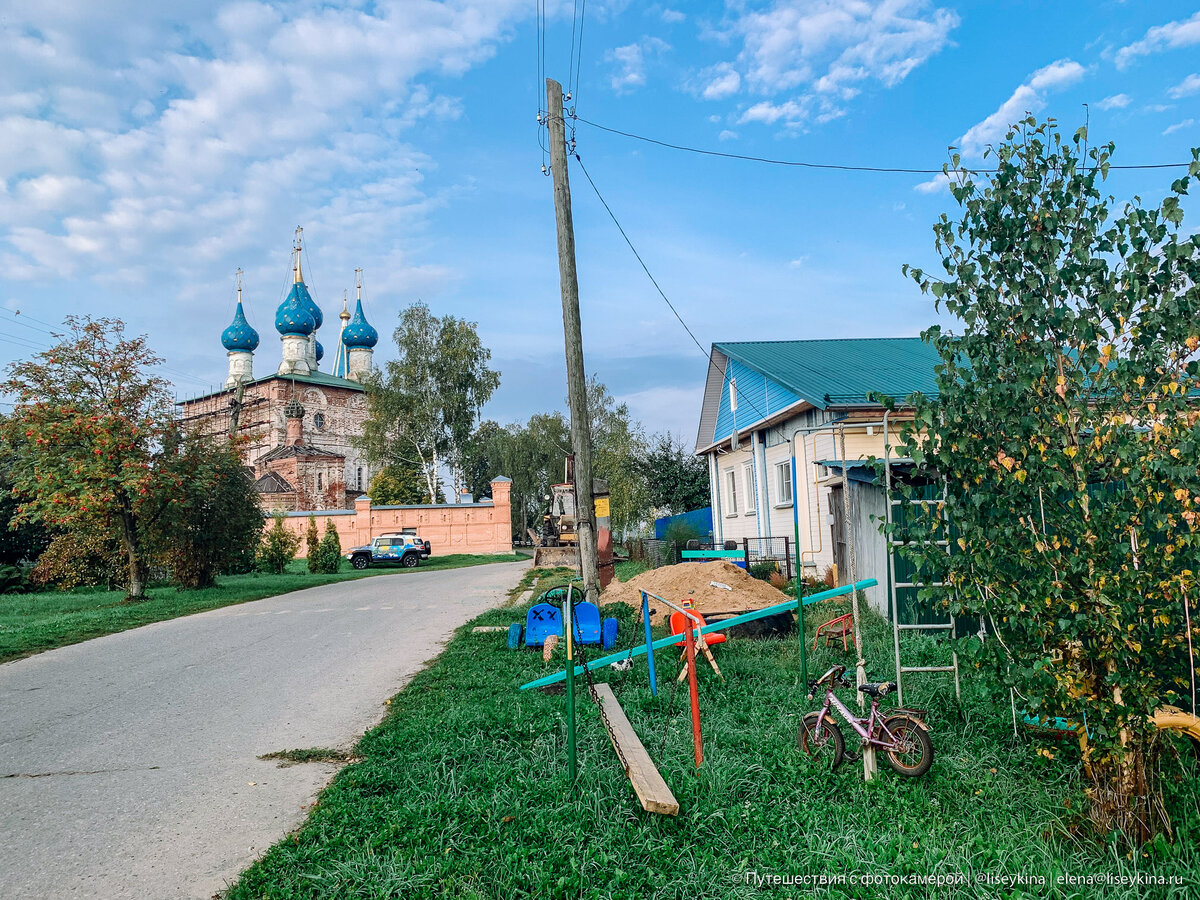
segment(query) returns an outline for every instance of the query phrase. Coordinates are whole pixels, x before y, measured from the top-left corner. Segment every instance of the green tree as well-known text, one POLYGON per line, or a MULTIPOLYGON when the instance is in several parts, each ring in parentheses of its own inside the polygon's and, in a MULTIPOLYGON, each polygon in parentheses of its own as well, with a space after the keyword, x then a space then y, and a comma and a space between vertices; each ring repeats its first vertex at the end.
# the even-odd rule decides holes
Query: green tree
POLYGON ((272 526, 264 532, 258 555, 258 566, 261 571, 271 574, 282 574, 285 570, 288 562, 292 560, 300 544, 300 538, 289 530, 284 524, 285 514, 278 511, 272 515, 272 526))
POLYGON ((651 445, 640 461, 640 467, 648 488, 650 505, 663 514, 673 515, 709 506, 711 502, 708 467, 704 458, 698 457, 685 445, 668 432, 654 437, 651 445))
MULTIPOLYGON (((397 465, 387 465, 372 478, 369 487, 369 495, 373 505, 379 506, 398 505, 418 505, 430 502, 427 487, 420 475, 403 466, 397 465)), ((439 483, 436 487, 435 503, 445 503, 445 498, 439 483)))
POLYGON ((310 513, 305 534, 306 563, 309 573, 317 573, 320 568, 319 548, 321 539, 315 517, 310 513))
POLYGON ((155 456, 154 466, 171 486, 171 501, 153 524, 149 542, 180 587, 196 589, 214 586, 218 574, 240 567, 247 550, 258 546, 264 521, 254 483, 243 462, 239 442, 228 442, 200 433, 178 434, 172 430, 168 432, 162 451, 155 456))
POLYGON ((647 451, 647 442, 640 423, 634 420, 626 404, 616 402, 605 386, 593 376, 587 381, 588 412, 592 422, 593 463, 594 477, 607 480, 610 492, 611 528, 615 535, 624 535, 639 530, 647 523, 651 510, 651 492, 641 462, 647 451))
POLYGON ((368 417, 360 443, 371 462, 408 468, 419 474, 425 485, 425 502, 437 502, 442 466, 450 467, 458 493, 463 456, 481 409, 499 385, 499 373, 486 367, 491 352, 480 343, 475 324, 451 316, 435 317, 424 303, 416 303, 402 312, 394 335, 398 356, 367 379, 368 417))
POLYGON ((1019 690, 1035 714, 1086 722, 1089 739, 1082 759, 1090 782, 1091 818, 1103 833, 1115 829, 1143 841, 1166 825, 1154 785, 1160 737, 1150 720, 1162 703, 1196 700, 1189 646, 1200 640, 1191 609, 1200 557, 1200 489, 1197 349, 1200 345, 1200 256, 1195 235, 1180 235, 1181 199, 1200 170, 1200 149, 1162 203, 1143 207, 1140 198, 1122 206, 1100 192, 1114 146, 1088 147, 1084 128, 1065 141, 1053 124, 1028 119, 1016 125, 994 154, 997 172, 982 179, 960 171, 950 185, 962 215, 941 217, 933 229, 942 273, 905 270, 956 322, 954 334, 933 326, 924 336, 940 353, 936 398, 914 397, 916 419, 899 452, 944 479, 948 494, 945 508, 906 502, 911 525, 895 536, 906 539, 952 538, 953 553, 931 544, 911 544, 908 552, 929 576, 952 584, 951 611, 980 617, 995 640, 968 639, 965 649, 1019 690))
MULTIPOLYGON (((0 443, 0 564, 15 565, 35 562, 50 543, 53 533, 39 522, 18 517, 20 502, 13 494, 14 486, 12 472, 17 463, 14 450, 0 443)), ((5 430, 0 425, 0 434, 5 430)))
POLYGON ((120 320, 67 317, 68 337, 32 359, 11 364, 5 390, 16 399, 16 407, 3 425, 4 439, 16 450, 12 485, 20 501, 15 523, 33 522, 69 532, 79 528, 110 528, 120 542, 128 573, 129 598, 144 598, 148 563, 146 547, 150 529, 168 505, 179 502, 171 493, 182 486, 182 478, 169 467, 155 466, 155 457, 172 422, 171 399, 164 381, 148 371, 162 361, 151 353, 144 337, 127 338, 120 320))
POLYGON ((336 574, 339 570, 341 562, 341 547, 339 535, 331 518, 327 522, 325 532, 317 550, 319 565, 318 571, 323 574, 336 574))

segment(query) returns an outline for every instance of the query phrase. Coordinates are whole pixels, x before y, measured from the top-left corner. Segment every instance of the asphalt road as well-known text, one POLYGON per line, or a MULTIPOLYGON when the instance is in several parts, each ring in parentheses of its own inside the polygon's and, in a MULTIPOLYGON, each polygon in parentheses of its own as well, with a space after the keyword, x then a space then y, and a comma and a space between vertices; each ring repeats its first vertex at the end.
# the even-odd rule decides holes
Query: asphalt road
POLYGON ((455 627, 499 602, 524 571, 524 564, 510 563, 424 573, 386 575, 325 586, 146 626, 0 666, 0 898, 211 899, 267 848, 303 821, 306 807, 337 770, 332 765, 310 763, 281 768, 256 756, 285 748, 346 747, 383 716, 385 702, 439 650, 455 627))

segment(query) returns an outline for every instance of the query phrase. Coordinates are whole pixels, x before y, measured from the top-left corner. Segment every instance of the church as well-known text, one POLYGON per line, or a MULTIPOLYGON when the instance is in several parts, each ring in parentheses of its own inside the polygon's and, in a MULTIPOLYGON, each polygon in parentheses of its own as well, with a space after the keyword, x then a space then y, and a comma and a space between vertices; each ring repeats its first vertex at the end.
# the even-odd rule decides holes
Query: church
POLYGON ((228 357, 228 376, 223 390, 181 401, 182 421, 210 434, 230 434, 234 429, 249 438, 245 455, 265 510, 353 509, 355 499, 365 494, 372 473, 362 450, 352 443, 361 434, 368 414, 363 379, 371 370, 378 333, 363 313, 361 269, 356 270, 356 306, 352 315, 344 300, 331 371, 320 371, 326 352, 318 336, 325 317, 305 283, 302 268, 302 229, 297 228, 292 264, 293 284, 276 312, 274 324, 282 342, 278 367, 271 374, 255 377, 253 360, 261 338, 244 316, 239 272, 237 303, 231 323, 220 336, 228 357))

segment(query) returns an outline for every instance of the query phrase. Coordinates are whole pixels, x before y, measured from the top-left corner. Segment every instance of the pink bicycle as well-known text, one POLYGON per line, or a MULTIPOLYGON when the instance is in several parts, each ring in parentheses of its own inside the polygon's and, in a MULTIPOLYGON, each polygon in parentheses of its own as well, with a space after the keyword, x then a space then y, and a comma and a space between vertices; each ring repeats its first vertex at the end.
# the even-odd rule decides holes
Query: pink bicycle
POLYGON ((799 733, 800 748, 809 756, 827 762, 830 769, 836 769, 846 756, 845 741, 840 728, 834 720, 831 707, 860 735, 862 747, 873 746, 884 751, 889 765, 899 774, 909 777, 917 777, 926 773, 933 763, 933 746, 926 726, 914 711, 899 709, 879 713, 879 700, 896 688, 892 682, 862 684, 858 690, 872 698, 868 717, 858 718, 834 695, 835 688, 852 688, 853 684, 845 678, 846 666, 835 665, 819 679, 809 683, 809 700, 814 697, 819 685, 826 683, 824 705, 820 710, 805 715, 799 733))

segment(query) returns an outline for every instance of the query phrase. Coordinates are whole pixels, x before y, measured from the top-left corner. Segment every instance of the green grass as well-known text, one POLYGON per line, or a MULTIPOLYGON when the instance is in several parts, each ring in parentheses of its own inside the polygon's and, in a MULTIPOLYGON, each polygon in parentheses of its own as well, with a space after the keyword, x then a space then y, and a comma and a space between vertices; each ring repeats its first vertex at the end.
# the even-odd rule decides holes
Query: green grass
POLYGON ((252 574, 222 577, 215 588, 187 591, 168 586, 149 589, 147 601, 124 603, 124 592, 93 589, 0 595, 0 663, 163 620, 334 582, 389 573, 419 572, 523 559, 515 554, 476 555, 453 554, 432 557, 413 570, 396 567, 353 570, 345 560, 339 574, 315 575, 308 573, 305 560, 293 560, 283 575, 252 574))
MULTIPOLYGON (((301 898, 485 897, 706 898, 879 896, 891 898, 936 896, 1125 898, 1197 896, 1200 858, 1200 772, 1190 759, 1170 763, 1166 798, 1178 842, 1130 857, 1087 835, 1076 749, 1063 745, 1053 760, 1040 756, 1026 734, 1013 735, 1007 697, 991 697, 980 677, 966 674, 961 708, 946 675, 914 677, 906 701, 929 709, 937 760, 928 776, 908 781, 885 767, 869 785, 861 779, 861 764, 848 763, 834 773, 820 770, 797 749, 796 732, 802 714, 816 706, 803 695, 796 640, 732 640, 717 650, 726 680, 719 682, 705 666, 699 672, 705 760, 697 778, 693 768, 686 688, 672 697, 670 653, 658 653, 662 691, 651 697, 643 659, 626 676, 604 668, 596 677, 609 682, 682 807, 676 819, 641 812, 585 689, 579 689, 579 780, 567 786, 563 696, 517 691, 518 684, 559 669, 562 656, 545 665, 537 652, 506 651, 502 634, 471 634, 470 627, 515 622, 524 608, 492 611, 463 626, 442 655, 392 700, 387 720, 364 736, 354 752, 363 760, 344 769, 322 794, 306 825, 269 851, 229 892, 230 900, 301 898), (934 890, 920 885, 775 887, 746 883, 749 872, 781 877, 865 874, 892 876, 1039 876, 1048 880, 1047 889, 963 888, 934 890), (1056 887, 1057 875, 1182 875, 1181 887, 1056 887)), ((870 668, 879 677, 889 673, 890 631, 878 619, 865 630, 870 668)), ((945 648, 913 635, 914 662, 934 663, 945 648)), ((853 662, 839 647, 811 654, 813 677, 834 661, 853 662)), ((846 609, 830 602, 808 610, 809 629, 846 609)), ((640 635, 633 610, 621 615, 621 647, 640 635)))

